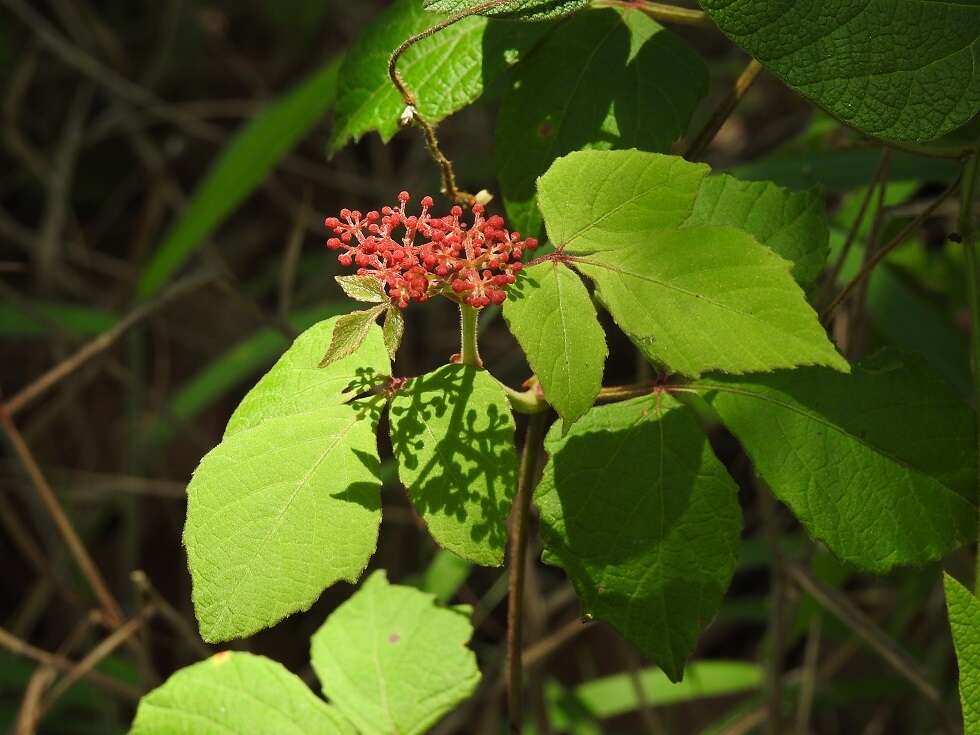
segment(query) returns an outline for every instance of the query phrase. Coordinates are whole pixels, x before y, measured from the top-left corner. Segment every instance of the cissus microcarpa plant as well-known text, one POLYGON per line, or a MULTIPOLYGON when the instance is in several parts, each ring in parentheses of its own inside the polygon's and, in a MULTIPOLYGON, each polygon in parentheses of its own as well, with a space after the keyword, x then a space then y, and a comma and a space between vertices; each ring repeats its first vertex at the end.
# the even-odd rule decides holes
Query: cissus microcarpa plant
MULTIPOLYGON (((442 173, 447 204, 401 192, 393 205, 326 218, 326 246, 351 273, 337 278, 347 295, 372 306, 321 322, 303 333, 234 411, 221 444, 204 457, 189 486, 185 540, 201 634, 211 642, 246 637, 310 606, 330 584, 359 581, 375 550, 381 518, 378 429, 385 410, 399 479, 438 545, 475 565, 511 565, 509 684, 511 726, 522 726, 519 629, 529 513, 539 513, 543 560, 567 573, 588 619, 605 621, 678 682, 701 634, 719 610, 735 569, 742 527, 737 485, 708 442, 705 423, 720 423, 738 440, 765 486, 794 513, 810 536, 847 564, 872 573, 939 560, 977 538, 977 436, 975 411, 938 376, 929 358, 890 350, 848 361, 827 335, 837 304, 820 301, 850 260, 845 249, 834 267, 822 195, 765 181, 745 181, 697 162, 700 135, 684 157, 672 153, 706 91, 707 70, 699 56, 659 23, 692 17, 650 2, 426 1, 399 0, 366 33, 341 67, 331 149, 373 130, 389 140, 401 120, 420 127, 442 173), (460 189, 434 131, 436 122, 473 101, 491 84, 502 87, 496 161, 505 218, 460 189), (405 328, 404 312, 440 296, 460 306, 460 353, 427 375, 399 376, 392 366, 405 328), (520 390, 502 383, 479 357, 477 317, 499 309, 534 374, 520 390), (599 314, 604 311, 649 365, 654 379, 634 385, 603 385, 608 340, 599 314)), ((923 146, 966 123, 980 110, 980 81, 964 71, 958 49, 980 34, 980 7, 918 3, 914 24, 884 0, 839 3, 840 12, 817 13, 818 1, 704 0, 700 23, 712 23, 755 57, 748 80, 763 67, 855 129, 878 138, 923 146), (904 56, 914 71, 894 73, 888 60, 904 56), (924 28, 936 44, 922 49, 924 28), (949 93, 927 96, 928 83, 949 93)), ((437 622, 442 615, 457 645, 470 637, 465 610, 427 606, 429 646, 405 639, 413 629, 397 616, 382 578, 374 575, 347 605, 364 607, 361 595, 377 595, 375 613, 337 614, 357 637, 312 650, 332 661, 322 679, 332 704, 306 732, 421 732, 472 692, 479 677, 471 656, 444 659, 437 622), (464 684, 399 683, 400 670, 418 666, 464 684), (382 652, 385 663, 372 671, 346 648, 364 644, 382 652), (339 680, 361 682, 360 700, 334 687, 339 680), (377 710, 379 676, 392 702, 377 710)), ((965 681, 980 671, 971 642, 980 623, 980 602, 949 577, 950 608, 965 681)), ((977 166, 968 163, 959 181, 964 207, 960 234, 969 253, 976 246, 971 214, 977 166)), ((964 704, 977 708, 977 690, 963 685, 964 704)), ((859 266, 843 271, 858 284, 869 274, 859 266)))

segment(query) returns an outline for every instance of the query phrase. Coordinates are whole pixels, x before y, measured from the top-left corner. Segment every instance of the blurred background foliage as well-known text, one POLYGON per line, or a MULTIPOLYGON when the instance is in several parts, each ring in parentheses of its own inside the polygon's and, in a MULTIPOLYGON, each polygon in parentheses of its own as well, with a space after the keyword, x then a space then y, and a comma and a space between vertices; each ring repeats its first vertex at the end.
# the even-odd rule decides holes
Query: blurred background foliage
MULTIPOLYGON (((333 280, 337 263, 322 250, 322 217, 345 207, 367 209, 392 200, 398 190, 436 194, 439 178, 416 131, 403 132, 387 147, 373 134, 328 160, 325 151, 339 58, 386 3, 376 0, 225 0, 0 0, 0 94, 0 390, 18 430, 115 596, 130 616, 150 597, 158 613, 125 643, 98 650, 108 631, 8 432, 0 467, 0 732, 124 733, 138 694, 209 651, 196 637, 182 537, 184 485, 200 457, 217 442, 237 400, 298 332, 321 318, 352 309, 333 280), (92 359, 73 358, 93 338, 100 349, 92 359), (58 365, 73 368, 48 380, 44 374, 58 365)), ((954 662, 936 568, 902 570, 882 579, 858 575, 812 544, 781 508, 767 506, 735 441, 716 430, 716 445, 742 486, 747 524, 739 571, 719 618, 707 632, 684 684, 674 686, 602 625, 570 636, 578 605, 561 571, 533 564, 526 637, 536 657, 530 684, 537 732, 751 733, 762 723, 764 663, 775 634, 784 636, 786 711, 807 713, 795 733, 918 733, 949 731, 942 713, 955 711, 954 662), (824 593, 815 597, 789 584, 778 594, 786 624, 773 628, 773 555, 805 563, 824 593), (936 689, 937 702, 918 695, 911 672, 881 663, 888 648, 936 689)), ((823 187, 838 252, 879 166, 881 150, 851 134, 764 74, 719 134, 706 158, 745 179, 771 179, 792 188, 823 187)), ((968 393, 967 324, 959 252, 945 237, 956 216, 950 201, 871 278, 863 308, 846 319, 851 357, 888 343, 925 354, 952 385, 968 393)), ((499 732, 505 577, 499 569, 476 569, 436 549, 406 501, 389 462, 381 543, 373 564, 391 576, 475 606, 476 647, 486 679, 476 698, 440 725, 438 732, 499 732)), ((909 222, 956 174, 955 162, 895 152, 880 225, 887 237, 909 222)), ((494 191, 492 96, 448 119, 439 130, 465 189, 494 191)), ((447 302, 411 309, 397 373, 411 376, 441 365, 458 349, 454 308, 447 302)), ((269 655, 310 680, 308 637, 351 590, 340 584, 328 590, 312 609, 233 647, 269 655)), ((712 90, 691 127, 697 131, 744 65, 746 59, 718 33, 682 28, 677 32, 710 60, 712 90)), ((483 356, 500 378, 518 386, 530 372, 494 309, 484 314, 483 356)), ((627 384, 645 376, 628 342, 607 319, 612 355, 605 382, 627 384)), ((872 219, 868 216, 840 277, 857 273, 872 219)), ((968 567, 966 553, 947 562, 954 570, 968 567)))

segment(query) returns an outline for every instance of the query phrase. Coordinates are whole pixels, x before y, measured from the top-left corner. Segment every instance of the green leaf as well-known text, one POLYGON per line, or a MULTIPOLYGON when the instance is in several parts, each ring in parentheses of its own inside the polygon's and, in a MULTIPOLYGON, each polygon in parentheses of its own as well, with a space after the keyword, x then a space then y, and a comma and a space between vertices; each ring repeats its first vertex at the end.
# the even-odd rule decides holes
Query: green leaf
POLYGON ((226 651, 174 673, 165 683, 141 698, 130 735, 173 735, 177 733, 194 733, 198 735, 245 735, 258 732, 303 735, 318 733, 325 735, 356 735, 355 729, 337 710, 320 699, 295 675, 277 662, 248 653, 226 651))
POLYGON ((514 446, 515 424, 508 400, 501 385, 487 372, 463 365, 448 365, 410 381, 393 398, 390 411, 391 437, 401 479, 434 539, 443 547, 466 559, 482 565, 495 566, 502 564, 506 538, 506 523, 516 485, 517 458, 514 446))
POLYGON ((61 330, 75 336, 84 337, 95 336, 111 328, 117 321, 116 315, 106 310, 66 303, 42 302, 29 301, 22 304, 8 303, 0 304, 0 337, 20 339, 30 337, 42 337, 61 330))
POLYGON ((443 549, 439 549, 434 556, 422 575, 417 585, 423 592, 432 593, 439 602, 446 604, 452 599, 463 585, 472 571, 473 565, 457 556, 443 549))
POLYGON ((884 572, 897 565, 931 561, 976 538, 976 433, 972 412, 918 360, 882 355, 844 375, 823 369, 806 369, 754 378, 750 381, 716 380, 699 385, 706 390, 717 390, 711 401, 724 423, 741 442, 757 470, 778 497, 790 507, 813 537, 823 542, 841 559, 872 572, 884 572))
MULTIPOLYGON (((504 26, 494 30, 501 21, 488 22, 484 17, 474 16, 463 20, 414 45, 400 57, 398 71, 417 97, 417 110, 432 125, 479 99, 485 89, 495 83, 549 27, 545 24, 516 25, 503 20, 504 26)), ((406 39, 435 25, 442 17, 425 12, 418 0, 397 0, 371 24, 354 45, 341 69, 334 124, 328 147, 332 155, 352 139, 356 141, 368 132, 377 131, 385 143, 399 131, 399 118, 406 106, 389 79, 387 69, 390 55, 406 39)))
POLYGON ((434 596, 409 587, 388 584, 384 571, 374 572, 350 599, 334 611, 312 639, 312 662, 324 692, 338 709, 365 735, 414 735, 424 733, 446 713, 473 694, 481 678, 473 652, 466 645, 473 633, 468 608, 443 608, 434 604, 434 596))
POLYGON ((665 394, 594 408, 561 439, 561 429, 553 426, 545 443, 550 459, 534 497, 539 507, 547 561, 558 561, 566 570, 588 614, 608 622, 655 661, 672 681, 679 681, 699 633, 717 612, 734 570, 742 523, 735 484, 714 456, 693 414, 665 394))
POLYGON ((252 428, 266 419, 284 417, 343 402, 356 395, 355 389, 363 387, 382 376, 390 375, 390 365, 379 328, 369 322, 366 335, 358 349, 348 356, 333 363, 327 368, 317 367, 325 345, 332 344, 332 337, 346 315, 325 320, 306 330, 245 396, 229 420, 225 433, 225 439, 242 430, 252 428))
POLYGON ((510 289, 503 307, 503 313, 509 327, 522 347, 547 399, 569 427, 591 408, 601 387, 605 361, 608 354, 604 334, 588 292, 578 276, 564 265, 553 260, 524 269, 510 289))
POLYGON ((402 341, 405 329, 405 318, 402 310, 394 306, 388 306, 383 326, 383 332, 384 340, 389 357, 393 362, 402 341))
POLYGON ((637 148, 654 151, 669 151, 672 142, 685 133, 693 111, 707 89, 707 70, 701 58, 676 36, 637 10, 617 11, 608 9, 579 14, 560 25, 533 52, 528 63, 515 70, 513 81, 502 102, 496 131, 497 170, 511 226, 529 234, 537 234, 542 226, 535 199, 535 183, 558 156, 584 148, 637 148))
POLYGON ((649 241, 653 231, 703 225, 729 225, 736 226, 794 264, 793 275, 802 283, 811 282, 827 257, 828 235, 821 198, 817 192, 796 193, 768 183, 746 183, 727 175, 707 176, 709 169, 701 164, 691 164, 680 157, 633 151, 581 151, 557 160, 538 182, 540 204, 552 242, 573 255, 617 249, 649 241))
POLYGON ((156 250, 140 276, 137 289, 139 297, 147 298, 159 291, 195 251, 199 249, 225 219, 262 183, 268 174, 306 132, 322 118, 333 103, 336 92, 341 59, 330 62, 257 115, 233 138, 196 189, 193 196, 156 250))
MULTIPOLYGON (((480 13, 489 16, 504 16, 527 21, 555 18, 572 13, 585 7, 589 4, 589 0, 511 0, 480 13)), ((471 9, 485 3, 486 0, 423 0, 423 6, 427 11, 451 14, 471 9)))
POLYGON ((651 231, 681 227, 690 216, 703 181, 710 169, 705 164, 693 164, 678 157, 632 151, 581 151, 559 158, 538 181, 539 205, 552 243, 572 254, 584 254, 630 246, 649 241, 651 231))
POLYGON ((613 251, 601 252, 574 261, 577 268, 597 283, 597 296, 637 347, 651 360, 691 377, 712 370, 736 373, 767 371, 782 367, 817 364, 848 371, 848 363, 835 351, 800 289, 790 275, 790 265, 739 230, 727 227, 695 227, 652 233, 650 241, 613 251))
POLYGON ((638 711, 650 706, 659 707, 762 689, 765 673, 758 664, 740 661, 705 660, 692 663, 685 668, 685 679, 681 682, 673 684, 659 668, 649 668, 633 673, 623 673, 591 680, 577 686, 570 692, 565 692, 560 686, 546 690, 552 727, 561 731, 571 730, 572 723, 567 713, 574 708, 583 710, 596 719, 606 719, 638 711))
POLYGON ((745 182, 726 175, 705 178, 686 225, 731 225, 751 234, 759 242, 793 264, 792 276, 801 284, 811 284, 824 269, 829 251, 829 234, 823 197, 817 192, 792 192, 768 182, 745 182))
POLYGON ((245 636, 272 625, 291 613, 308 609, 326 587, 340 580, 356 581, 374 551, 381 517, 379 462, 375 432, 380 406, 378 400, 319 407, 304 412, 266 418, 254 427, 236 431, 203 458, 188 487, 188 508, 184 536, 193 582, 193 602, 203 638, 210 642, 245 636))
POLYGON ((327 368, 339 361, 349 357, 358 351, 370 334, 377 327, 376 320, 384 312, 387 307, 382 304, 367 310, 353 312, 337 318, 327 350, 318 364, 318 368, 327 368))
POLYGON ((358 301, 372 303, 380 303, 389 301, 381 280, 372 276, 351 275, 347 276, 336 276, 335 279, 347 296, 358 301))
POLYGON ((959 667, 959 688, 964 720, 964 735, 980 735, 980 601, 968 590, 951 576, 945 573, 944 582, 948 610, 959 667))
POLYGON ((702 0, 701 4, 721 30, 778 77, 846 123, 874 136, 919 142, 934 139, 967 122, 980 111, 980 76, 975 73, 977 57, 980 53, 980 5, 973 0, 962 2, 939 2, 932 0, 841 0, 829 8, 824 0, 702 0))

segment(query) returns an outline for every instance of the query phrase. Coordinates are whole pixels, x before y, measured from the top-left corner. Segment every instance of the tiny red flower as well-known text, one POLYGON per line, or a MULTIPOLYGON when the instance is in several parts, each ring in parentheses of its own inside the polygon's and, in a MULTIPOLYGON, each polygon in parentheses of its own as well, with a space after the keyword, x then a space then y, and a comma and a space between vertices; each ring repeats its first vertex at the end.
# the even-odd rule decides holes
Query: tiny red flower
POLYGON ((420 215, 407 215, 405 209, 411 198, 407 191, 398 194, 399 205, 364 214, 355 210, 341 209, 340 218, 328 217, 323 222, 336 236, 326 240, 326 248, 340 251, 338 261, 347 268, 356 264, 358 275, 372 276, 382 281, 392 302, 404 310, 411 301, 423 303, 433 296, 441 295, 476 308, 502 303, 506 298, 506 290, 522 267, 521 258, 526 251, 532 251, 539 245, 534 238, 521 239, 519 233, 506 231, 504 219, 497 214, 486 218, 484 207, 478 203, 472 206, 473 221, 470 225, 461 221, 463 209, 453 205, 448 216, 434 217, 429 213, 434 201, 429 195, 422 198, 420 215))

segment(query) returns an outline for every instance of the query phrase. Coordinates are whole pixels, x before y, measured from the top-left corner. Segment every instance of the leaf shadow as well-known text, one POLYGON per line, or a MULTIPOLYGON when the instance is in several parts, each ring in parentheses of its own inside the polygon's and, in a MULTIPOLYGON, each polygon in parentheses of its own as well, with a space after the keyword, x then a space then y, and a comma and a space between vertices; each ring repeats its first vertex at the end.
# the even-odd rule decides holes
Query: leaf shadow
POLYGON ((655 406, 652 400, 649 411, 628 426, 570 436, 550 458, 557 507, 547 508, 542 517, 542 532, 548 551, 546 560, 564 567, 588 613, 606 621, 657 661, 673 679, 680 676, 684 662, 716 606, 705 602, 720 600, 727 586, 726 575, 718 573, 703 553, 715 531, 713 498, 696 495, 696 486, 702 475, 707 438, 684 408, 674 407, 655 420, 648 418, 655 406))
POLYGON ((470 541, 481 542, 494 548, 503 548, 506 538, 506 521, 516 482, 516 455, 513 449, 513 424, 510 414, 491 403, 483 414, 468 405, 478 371, 471 366, 449 365, 431 373, 412 379, 403 387, 401 395, 409 399, 392 402, 391 438, 399 464, 413 476, 408 492, 420 515, 446 515, 467 526, 470 541), (430 423, 439 420, 439 436, 434 433, 430 423), (469 518, 475 504, 479 509, 479 518, 469 518), (429 459, 421 460, 420 453, 424 450, 429 459))

